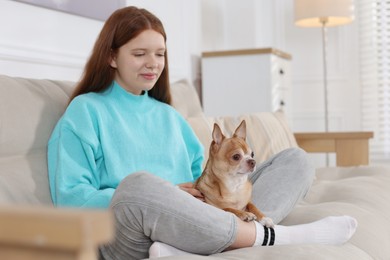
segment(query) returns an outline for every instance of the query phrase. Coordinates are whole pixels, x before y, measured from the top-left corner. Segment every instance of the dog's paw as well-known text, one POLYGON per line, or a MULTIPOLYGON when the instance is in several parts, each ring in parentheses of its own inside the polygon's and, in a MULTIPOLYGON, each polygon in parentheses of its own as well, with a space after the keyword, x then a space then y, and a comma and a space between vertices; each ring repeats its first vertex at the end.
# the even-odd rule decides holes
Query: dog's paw
POLYGON ((244 213, 240 214, 240 216, 239 216, 241 220, 248 222, 253 221, 257 219, 256 217, 253 213, 249 212, 242 212, 244 213))
POLYGON ((273 228, 274 226, 273 220, 271 218, 267 217, 263 217, 260 221, 259 219, 259 223, 260 223, 264 226, 268 227, 269 228, 273 228))

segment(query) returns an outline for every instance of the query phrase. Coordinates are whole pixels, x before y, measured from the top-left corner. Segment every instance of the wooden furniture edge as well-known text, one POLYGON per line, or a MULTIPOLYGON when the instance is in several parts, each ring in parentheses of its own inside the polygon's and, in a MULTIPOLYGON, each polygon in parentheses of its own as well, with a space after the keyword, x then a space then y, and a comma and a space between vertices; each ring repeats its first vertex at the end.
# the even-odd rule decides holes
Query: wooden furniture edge
POLYGON ((76 259, 81 260, 98 259, 97 254, 98 246, 111 240, 114 235, 114 224, 112 214, 107 210, 90 210, 58 208, 39 206, 18 206, 0 205, 0 259, 33 259, 76 259))
POLYGON ((269 48, 246 49, 229 50, 217 51, 212 51, 202 52, 202 58, 217 57, 230 56, 239 55, 243 55, 264 54, 273 54, 287 60, 291 60, 292 56, 291 55, 287 53, 274 48, 269 47, 269 48))
POLYGON ((310 153, 336 153, 336 166, 352 166, 365 165, 369 164, 369 139, 373 138, 373 132, 310 132, 306 133, 294 133, 294 135, 299 147, 310 153))

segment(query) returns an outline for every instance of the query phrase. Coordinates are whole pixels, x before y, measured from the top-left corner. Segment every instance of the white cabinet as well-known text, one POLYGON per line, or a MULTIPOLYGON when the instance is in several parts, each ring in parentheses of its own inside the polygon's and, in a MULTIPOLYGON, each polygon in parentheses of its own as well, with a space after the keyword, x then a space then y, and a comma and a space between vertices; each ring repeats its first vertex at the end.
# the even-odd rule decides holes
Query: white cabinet
POLYGON ((239 115, 253 112, 274 111, 279 109, 283 109, 289 119, 291 112, 291 97, 290 92, 291 82, 290 55, 281 51, 271 48, 264 48, 262 49, 254 49, 223 51, 206 52, 202 53, 202 104, 206 115, 212 116, 239 115))

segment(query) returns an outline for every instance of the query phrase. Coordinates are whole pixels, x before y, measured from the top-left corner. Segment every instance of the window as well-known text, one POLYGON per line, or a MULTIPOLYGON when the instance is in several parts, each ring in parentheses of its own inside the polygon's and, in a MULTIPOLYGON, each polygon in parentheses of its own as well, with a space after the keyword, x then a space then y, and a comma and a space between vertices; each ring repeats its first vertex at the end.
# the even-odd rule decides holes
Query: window
POLYGON ((364 130, 370 131, 374 131, 374 138, 370 143, 370 151, 371 161, 376 162, 390 162, 390 0, 358 0, 357 3, 359 19, 360 64, 360 70, 362 105, 362 126, 364 130))

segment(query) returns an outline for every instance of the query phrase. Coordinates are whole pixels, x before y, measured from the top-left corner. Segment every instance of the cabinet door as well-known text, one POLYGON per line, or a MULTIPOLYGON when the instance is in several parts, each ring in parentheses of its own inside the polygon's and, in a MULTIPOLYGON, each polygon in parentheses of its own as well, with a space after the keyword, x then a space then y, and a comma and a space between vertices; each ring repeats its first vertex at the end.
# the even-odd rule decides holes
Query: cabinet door
POLYGON ((281 109, 287 114, 291 113, 292 103, 292 99, 290 95, 291 92, 290 87, 291 75, 290 62, 287 60, 279 57, 275 55, 271 55, 271 83, 272 91, 271 89, 272 103, 272 111, 277 111, 275 110, 281 109))
POLYGON ((280 51, 270 48, 263 49, 235 50, 230 51, 210 52, 202 58, 202 98, 204 111, 207 116, 223 116, 227 115, 234 116, 250 113, 259 112, 272 112, 282 108, 287 113, 291 112, 290 83, 290 62, 291 56, 280 51))
POLYGON ((249 113, 264 111, 271 111, 271 104, 272 100, 271 93, 271 85, 270 62, 269 55, 237 55, 233 56, 227 56, 206 58, 202 60, 202 82, 203 104, 205 114, 211 116, 222 116, 229 115, 234 116, 249 113))

